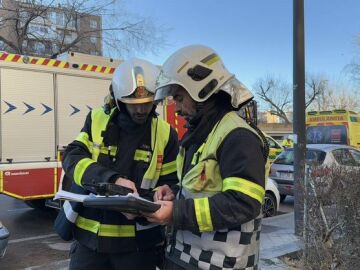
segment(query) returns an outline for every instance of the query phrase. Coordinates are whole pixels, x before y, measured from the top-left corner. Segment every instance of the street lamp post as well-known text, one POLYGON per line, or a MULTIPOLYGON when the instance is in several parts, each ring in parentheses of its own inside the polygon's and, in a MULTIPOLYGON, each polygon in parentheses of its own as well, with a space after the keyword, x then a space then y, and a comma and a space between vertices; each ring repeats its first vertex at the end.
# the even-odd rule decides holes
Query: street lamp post
POLYGON ((304 174, 305 166, 305 151, 306 147, 305 134, 305 62, 304 51, 305 53, 304 44, 304 0, 293 0, 293 105, 293 110, 294 114, 293 118, 294 140, 294 183, 295 191, 294 208, 295 230, 295 235, 301 235, 304 227, 304 220, 303 195, 304 185, 303 185, 305 173, 304 174))

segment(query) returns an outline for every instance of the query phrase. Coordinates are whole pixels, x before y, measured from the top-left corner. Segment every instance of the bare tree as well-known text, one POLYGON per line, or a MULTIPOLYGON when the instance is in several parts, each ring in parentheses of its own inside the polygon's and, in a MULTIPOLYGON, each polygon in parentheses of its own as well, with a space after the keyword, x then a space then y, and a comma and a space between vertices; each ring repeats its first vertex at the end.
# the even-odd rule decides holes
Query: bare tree
POLYGON ((155 51, 164 45, 165 29, 156 25, 150 18, 139 18, 125 12, 124 8, 119 1, 111 0, 98 1, 92 0, 32 0, 20 1, 4 0, 0 12, 0 40, 2 44, 2 49, 21 54, 30 54, 34 52, 34 45, 41 45, 40 54, 54 57, 59 54, 70 50, 88 53, 96 52, 101 53, 103 44, 106 52, 112 56, 120 56, 132 51, 155 51))
MULTIPOLYGON (((258 79, 254 87, 257 95, 268 104, 270 113, 283 119, 286 124, 288 124, 291 122, 288 116, 287 112, 292 111, 293 100, 292 99, 293 95, 292 88, 291 84, 280 79, 268 75, 265 79, 258 79)), ((327 85, 326 80, 319 76, 311 75, 306 76, 306 97, 305 106, 307 107, 315 101, 317 97, 323 93, 327 85)))
POLYGON ((313 103, 309 106, 309 110, 316 110, 320 111, 327 110, 349 110, 357 112, 360 111, 360 100, 359 91, 352 89, 344 83, 340 83, 336 85, 332 84, 329 84, 327 80, 323 82, 323 87, 320 92, 315 98, 313 103))
POLYGON ((278 78, 273 78, 275 77, 269 75, 265 78, 261 78, 257 80, 254 86, 254 89, 257 95, 268 104, 271 114, 278 116, 287 124, 291 122, 286 114, 291 108, 292 102, 292 97, 291 86, 287 83, 278 78))
POLYGON ((350 75, 354 82, 360 85, 360 43, 360 34, 356 36, 355 37, 355 45, 357 46, 358 50, 358 54, 353 57, 352 62, 345 66, 345 71, 350 75))
POLYGON ((327 93, 326 94, 326 100, 325 104, 328 106, 323 106, 322 110, 333 110, 340 109, 356 111, 360 111, 360 105, 359 92, 357 91, 351 91, 345 87, 341 88, 339 87, 336 91, 332 89, 328 89, 327 93))
POLYGON ((328 81, 324 76, 311 74, 307 74, 306 79, 306 96, 305 107, 307 108, 311 105, 315 103, 317 104, 319 110, 324 103, 326 98, 325 94, 328 87, 328 81))

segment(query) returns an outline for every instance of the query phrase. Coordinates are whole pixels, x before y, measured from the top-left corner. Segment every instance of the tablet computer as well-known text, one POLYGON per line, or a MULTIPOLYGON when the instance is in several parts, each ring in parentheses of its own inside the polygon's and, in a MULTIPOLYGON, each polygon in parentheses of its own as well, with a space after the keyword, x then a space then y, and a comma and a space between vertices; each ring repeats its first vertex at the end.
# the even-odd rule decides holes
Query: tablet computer
POLYGON ((113 210, 121 212, 131 213, 136 214, 140 212, 154 212, 158 210, 161 206, 161 205, 142 198, 129 193, 128 195, 122 196, 89 196, 83 200, 83 205, 86 207, 90 207, 102 209, 113 210))

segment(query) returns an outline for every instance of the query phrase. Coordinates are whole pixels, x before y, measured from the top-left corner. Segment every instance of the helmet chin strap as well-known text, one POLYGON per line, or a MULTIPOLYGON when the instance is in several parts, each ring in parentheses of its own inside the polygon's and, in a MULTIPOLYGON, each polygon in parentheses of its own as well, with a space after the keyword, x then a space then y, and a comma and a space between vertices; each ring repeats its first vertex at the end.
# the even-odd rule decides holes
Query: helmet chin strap
POLYGON ((121 111, 121 109, 119 103, 117 99, 115 99, 115 103, 117 108, 118 108, 119 111, 121 111))
POLYGON ((196 102, 196 108, 195 106, 196 112, 197 114, 202 112, 202 111, 204 107, 204 102, 196 102))

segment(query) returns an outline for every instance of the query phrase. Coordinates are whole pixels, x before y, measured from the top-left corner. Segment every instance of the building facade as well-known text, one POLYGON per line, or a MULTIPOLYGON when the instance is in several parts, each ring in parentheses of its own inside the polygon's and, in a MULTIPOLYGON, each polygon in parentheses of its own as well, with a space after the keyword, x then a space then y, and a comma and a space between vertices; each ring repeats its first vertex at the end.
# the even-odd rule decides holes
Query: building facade
POLYGON ((56 54, 71 50, 72 51, 95 55, 102 55, 102 20, 101 16, 77 12, 76 7, 58 6, 48 6, 36 4, 36 1, 26 0, 19 1, 9 0, 0 0, 0 50, 16 53, 23 54, 47 57, 55 57, 56 54), (9 43, 14 45, 10 47, 9 43))

